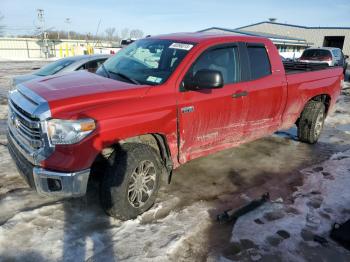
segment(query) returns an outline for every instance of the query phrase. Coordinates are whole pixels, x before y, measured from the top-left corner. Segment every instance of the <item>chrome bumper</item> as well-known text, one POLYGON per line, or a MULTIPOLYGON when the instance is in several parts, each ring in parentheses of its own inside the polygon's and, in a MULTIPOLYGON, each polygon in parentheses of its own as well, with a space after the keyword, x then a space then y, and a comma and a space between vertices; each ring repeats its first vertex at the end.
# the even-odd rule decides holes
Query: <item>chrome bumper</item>
POLYGON ((87 185, 90 172, 90 169, 85 170, 77 172, 69 173, 65 173, 49 171, 38 167, 34 167, 33 171, 33 175, 36 189, 38 193, 44 195, 48 196, 71 197, 78 197, 82 196, 86 194, 87 185))
POLYGON ((17 85, 17 89, 10 92, 9 97, 8 132, 8 149, 17 166, 19 171, 30 186, 36 189, 38 193, 49 196, 72 197, 78 197, 84 195, 86 192, 90 169, 77 172, 65 173, 50 171, 39 167, 42 161, 54 152, 54 146, 48 141, 46 121, 45 120, 51 117, 51 113, 48 102, 30 89, 22 85, 17 85))
POLYGON ((30 187, 35 188, 38 193, 44 195, 48 196, 71 197, 79 197, 85 195, 90 171, 89 169, 77 172, 66 173, 50 171, 34 165, 27 159, 16 142, 10 134, 8 134, 8 149, 20 173, 29 185, 30 187))

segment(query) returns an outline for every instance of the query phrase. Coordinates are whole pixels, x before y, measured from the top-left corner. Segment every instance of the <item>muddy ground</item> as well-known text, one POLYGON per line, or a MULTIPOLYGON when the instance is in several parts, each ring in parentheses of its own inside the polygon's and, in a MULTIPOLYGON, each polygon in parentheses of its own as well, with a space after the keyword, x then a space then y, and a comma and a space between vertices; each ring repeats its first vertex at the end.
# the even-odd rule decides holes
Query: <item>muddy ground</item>
MULTIPOLYGON (((239 261, 271 261, 275 260, 290 261, 290 257, 284 256, 284 249, 278 254, 264 250, 254 242, 254 235, 259 234, 258 227, 253 225, 250 229, 239 233, 245 236, 243 240, 236 234, 232 224, 218 224, 215 220, 216 215, 225 210, 238 207, 268 191, 273 200, 278 200, 287 205, 292 205, 295 200, 295 192, 305 183, 305 170, 311 167, 325 162, 333 155, 350 149, 350 93, 345 89, 340 99, 338 108, 334 116, 329 118, 319 143, 311 146, 297 141, 294 129, 278 132, 272 136, 206 157, 194 160, 176 170, 170 186, 164 182, 155 206, 137 219, 124 222, 107 217, 99 206, 98 193, 98 184, 90 182, 87 196, 81 199, 65 200, 50 199, 38 195, 26 185, 17 172, 14 165, 7 152, 5 135, 7 106, 5 98, 10 76, 27 72, 43 62, 0 62, 0 235, 0 261, 123 261, 239 261)), ((299 258, 309 262, 310 254, 317 254, 311 258, 328 261, 330 257, 335 261, 350 261, 350 253, 337 246, 331 249, 331 256, 327 258, 323 258, 324 250, 323 245, 309 245, 307 241, 300 240, 299 258)), ((289 240, 299 244, 300 239, 291 237, 289 240)), ((344 88, 350 88, 350 84, 345 83, 344 88)), ((275 242, 271 241, 271 248, 275 242)))

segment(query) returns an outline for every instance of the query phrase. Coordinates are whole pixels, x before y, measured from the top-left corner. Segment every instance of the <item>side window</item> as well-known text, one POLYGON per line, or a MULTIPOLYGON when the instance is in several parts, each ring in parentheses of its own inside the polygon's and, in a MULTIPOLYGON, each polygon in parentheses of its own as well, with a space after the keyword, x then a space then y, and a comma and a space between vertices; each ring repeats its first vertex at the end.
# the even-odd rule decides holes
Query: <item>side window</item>
POLYGON ((335 49, 333 50, 332 51, 333 55, 337 58, 339 58, 337 59, 341 58, 341 53, 339 49, 335 49))
POLYGON ((106 60, 106 58, 102 59, 96 61, 97 63, 97 65, 98 67, 102 65, 100 64, 103 64, 106 60))
POLYGON ((206 69, 221 71, 225 84, 238 82, 240 80, 239 73, 238 47, 222 47, 224 48, 219 48, 206 51, 198 58, 192 66, 188 73, 185 77, 193 77, 199 70, 206 69))
POLYGON ((88 71, 88 72, 95 73, 98 67, 98 64, 96 60, 92 60, 94 61, 89 61, 89 62, 85 64, 85 66, 88 71))
POLYGON ((86 70, 86 64, 83 64, 83 65, 76 69, 77 70, 86 70))
POLYGON ((250 46, 248 45, 247 49, 250 63, 251 79, 252 80, 254 80, 271 74, 271 67, 268 55, 265 47, 263 46, 250 46))

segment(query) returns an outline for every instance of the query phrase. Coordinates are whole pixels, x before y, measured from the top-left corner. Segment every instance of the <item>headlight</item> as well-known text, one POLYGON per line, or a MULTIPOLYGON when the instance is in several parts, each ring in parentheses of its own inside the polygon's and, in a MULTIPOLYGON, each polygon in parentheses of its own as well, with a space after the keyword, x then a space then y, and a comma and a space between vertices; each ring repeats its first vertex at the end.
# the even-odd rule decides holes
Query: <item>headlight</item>
POLYGON ((96 127, 95 121, 92 119, 68 120, 52 119, 47 121, 48 134, 50 141, 53 145, 72 144, 78 143, 93 131, 96 127))

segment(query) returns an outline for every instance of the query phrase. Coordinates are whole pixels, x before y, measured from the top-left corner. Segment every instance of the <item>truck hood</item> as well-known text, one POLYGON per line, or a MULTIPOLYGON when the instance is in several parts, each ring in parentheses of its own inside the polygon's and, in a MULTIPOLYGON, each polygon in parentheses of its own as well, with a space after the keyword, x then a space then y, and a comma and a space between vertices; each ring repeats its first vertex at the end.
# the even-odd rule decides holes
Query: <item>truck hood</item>
POLYGON ((108 93, 112 93, 125 90, 145 88, 149 86, 131 84, 124 82, 106 78, 101 76, 84 71, 77 71, 79 72, 74 72, 63 75, 46 77, 34 80, 24 83, 24 85, 36 93, 50 103, 56 101, 77 98, 81 99, 86 96, 93 96, 108 93))

